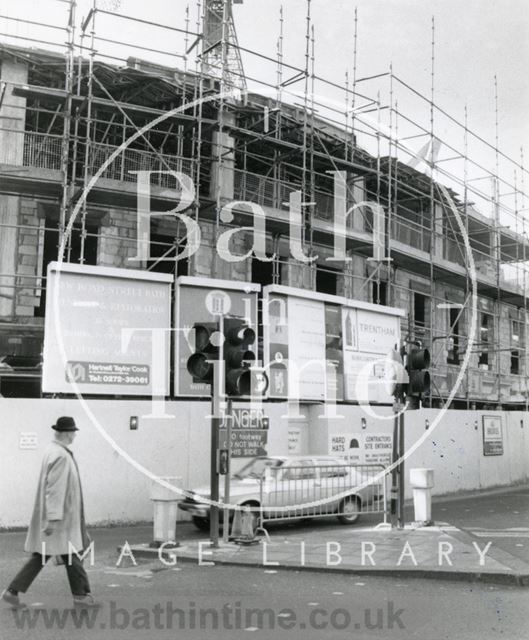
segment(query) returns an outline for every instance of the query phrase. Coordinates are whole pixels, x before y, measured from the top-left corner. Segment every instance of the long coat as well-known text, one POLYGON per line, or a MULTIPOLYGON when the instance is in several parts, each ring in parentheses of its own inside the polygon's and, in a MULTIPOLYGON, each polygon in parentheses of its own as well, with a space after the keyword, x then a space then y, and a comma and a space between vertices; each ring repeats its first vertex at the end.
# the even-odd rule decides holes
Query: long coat
POLYGON ((25 551, 49 555, 60 555, 69 553, 69 541, 74 551, 80 551, 88 546, 89 540, 85 526, 82 491, 78 469, 72 454, 67 447, 55 441, 46 450, 42 463, 34 508, 25 544, 25 551), (49 535, 44 534, 43 530, 49 520, 58 520, 55 530, 49 535), (44 551, 42 542, 46 543, 44 551))

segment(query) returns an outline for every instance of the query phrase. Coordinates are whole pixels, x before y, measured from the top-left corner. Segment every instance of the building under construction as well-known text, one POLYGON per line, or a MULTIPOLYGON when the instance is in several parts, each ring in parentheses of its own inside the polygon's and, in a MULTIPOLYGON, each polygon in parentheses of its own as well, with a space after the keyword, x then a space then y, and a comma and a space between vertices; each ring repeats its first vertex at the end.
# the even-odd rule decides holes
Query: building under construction
MULTIPOLYGON (((528 236, 525 229, 524 158, 510 159, 499 151, 497 124, 488 141, 436 105, 432 65, 432 96, 423 96, 390 70, 373 78, 358 77, 355 59, 342 84, 317 76, 309 1, 307 5, 305 67, 292 66, 283 56, 283 19, 279 15, 277 50, 260 53, 241 48, 236 39, 231 0, 207 0, 186 13, 186 21, 174 27, 149 23, 144 28, 173 30, 183 39, 183 51, 165 65, 148 61, 160 52, 144 43, 118 43, 122 56, 105 54, 106 39, 98 36, 98 26, 108 20, 126 23, 134 18, 95 7, 81 24, 75 20, 76 1, 68 1, 64 28, 48 26, 68 46, 60 52, 53 37, 39 42, 5 33, 0 44, 0 357, 2 361, 0 395, 38 396, 46 295, 46 267, 57 258, 64 239, 64 261, 297 287, 405 309, 403 334, 430 347, 432 353, 430 406, 440 406, 454 385, 468 341, 473 277, 465 239, 472 253, 478 297, 478 326, 469 366, 452 407, 528 409, 528 360, 526 356, 528 236), (189 258, 169 260, 184 252, 188 242, 184 226, 173 216, 152 216, 148 260, 138 258, 137 171, 151 171, 151 210, 170 211, 183 196, 172 171, 191 177, 195 192, 184 213, 198 221, 202 235, 201 246, 189 258), (223 205, 235 201, 258 203, 266 215, 266 248, 276 259, 264 262, 254 255, 238 262, 225 262, 216 250, 216 239, 223 228, 252 227, 252 211, 239 203, 229 224, 220 216, 223 205), (290 253, 289 203, 294 192, 301 192, 303 252, 314 260, 298 261, 290 253), (339 198, 347 209, 345 260, 334 260, 334 218, 339 198), (274 82, 244 76, 244 56, 257 56, 276 71, 274 82), (448 124, 454 135, 446 142, 436 134, 448 124), (405 111, 406 95, 417 103, 412 116, 405 111), (373 202, 385 212, 381 229, 373 208, 373 202), (374 235, 381 239, 374 252, 374 235)), ((253 234, 241 232, 233 236, 232 253, 244 255, 252 249, 253 234)))

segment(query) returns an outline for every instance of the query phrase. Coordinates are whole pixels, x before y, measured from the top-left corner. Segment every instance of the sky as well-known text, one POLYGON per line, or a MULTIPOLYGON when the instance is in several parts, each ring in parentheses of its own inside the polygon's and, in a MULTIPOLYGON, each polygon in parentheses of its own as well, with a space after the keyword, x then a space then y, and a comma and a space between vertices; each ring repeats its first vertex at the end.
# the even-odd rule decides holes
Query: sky
MULTIPOLYGON (((520 146, 525 148, 526 163, 529 167, 529 4, 525 0, 311 0, 310 6, 314 35, 316 73, 339 84, 343 84, 346 70, 352 75, 353 63, 355 7, 357 11, 357 79, 387 72, 392 64, 394 74, 428 97, 431 85, 432 16, 435 21, 435 55, 434 92, 436 104, 462 122, 467 107, 469 128, 493 144, 495 137, 495 118, 494 75, 498 85, 498 137, 501 150, 516 161, 520 160, 520 146)), ((307 0, 245 0, 233 7, 239 44, 275 58, 281 5, 284 18, 284 60, 295 66, 304 67, 307 0)), ((97 36, 178 53, 183 53, 183 37, 170 31, 99 14, 95 26, 97 36)), ((186 8, 189 4, 190 29, 196 29, 197 0, 98 0, 98 6, 146 20, 181 27, 185 26, 186 8)), ((62 26, 66 23, 66 5, 58 0, 3 0, 1 14, 62 26)), ((63 42, 62 32, 0 18, 0 32, 63 42)), ((393 99, 402 111, 425 126, 429 127, 429 111, 426 104, 414 99, 411 93, 394 86, 393 99)), ((125 57, 133 55, 176 66, 182 64, 182 59, 98 41, 99 51, 125 57)), ((247 75, 275 83, 276 65, 245 54, 243 61, 247 75)), ((463 150, 463 129, 456 127, 448 119, 438 116, 434 122, 436 134, 457 148, 463 150)), ((382 103, 390 101, 388 78, 362 82, 357 86, 374 98, 380 90, 382 103)), ((469 151, 492 170, 495 162, 494 154, 484 146, 470 141, 469 151)), ((500 173, 512 183, 515 166, 500 159, 500 173)), ((77 23, 87 14, 93 0, 78 0, 77 23)), ((2 40, 23 45, 23 39, 10 39, 2 35, 2 40)), ((400 135, 406 134, 406 123, 402 119, 400 135)), ((451 151, 440 151, 440 157, 450 157, 451 151)), ((456 161, 450 168, 456 172, 460 166, 456 161)), ((317 86, 318 94, 326 93, 322 86, 317 86)), ((418 149, 424 143, 418 140, 414 143, 418 149)), ((292 89, 304 89, 301 82, 292 89)), ((529 191, 528 177, 524 190, 529 191)))

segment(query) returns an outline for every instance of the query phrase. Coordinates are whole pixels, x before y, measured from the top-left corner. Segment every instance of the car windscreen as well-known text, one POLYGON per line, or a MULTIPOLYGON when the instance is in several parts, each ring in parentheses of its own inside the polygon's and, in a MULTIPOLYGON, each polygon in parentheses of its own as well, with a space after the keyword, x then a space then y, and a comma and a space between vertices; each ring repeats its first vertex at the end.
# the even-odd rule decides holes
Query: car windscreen
POLYGON ((274 469, 280 467, 283 463, 283 461, 278 459, 272 458, 260 457, 252 460, 234 475, 237 478, 260 478, 264 473, 266 468, 274 469))

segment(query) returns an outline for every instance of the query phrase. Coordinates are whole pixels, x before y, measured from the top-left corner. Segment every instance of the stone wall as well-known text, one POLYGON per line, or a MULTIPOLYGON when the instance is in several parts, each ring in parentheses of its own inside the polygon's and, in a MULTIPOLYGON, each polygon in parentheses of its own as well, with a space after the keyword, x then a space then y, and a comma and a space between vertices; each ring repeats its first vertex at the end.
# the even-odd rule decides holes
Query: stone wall
POLYGON ((12 317, 15 310, 15 276, 17 265, 17 243, 18 231, 17 227, 19 207, 19 198, 16 196, 0 195, 0 296, 0 317, 12 317))
POLYGON ((7 59, 3 59, 0 66, 0 79, 7 84, 6 90, 0 112, 0 120, 2 124, 0 130, 0 164, 22 166, 24 146, 24 135, 26 99, 13 95, 13 84, 26 84, 28 80, 28 68, 27 64, 7 59))
POLYGON ((16 280, 17 288, 15 302, 15 312, 17 316, 33 316, 35 307, 40 305, 40 290, 37 286, 37 278, 39 274, 39 260, 41 244, 43 240, 43 232, 39 229, 42 225, 38 213, 37 201, 27 198, 21 198, 19 205, 19 222, 16 252, 16 272, 18 276, 16 280))
POLYGON ((141 268, 141 263, 137 261, 129 260, 138 254, 137 240, 137 225, 135 213, 131 211, 114 209, 109 209, 107 213, 101 220, 100 235, 98 247, 98 264, 102 266, 106 266, 126 268, 141 268))
MULTIPOLYGON (((20 200, 19 196, 1 194, 0 199, 0 255, 0 317, 11 317, 15 314, 20 315, 33 315, 33 308, 31 303, 27 298, 26 291, 23 295, 24 302, 17 300, 15 289, 17 268, 18 264, 17 259, 18 231, 17 227, 20 205, 20 200)), ((0 110, 0 164, 15 165, 21 165, 23 160, 25 111, 26 99, 13 95, 13 84, 27 84, 28 74, 27 64, 5 59, 0 64, 0 79, 6 83, 6 90, 0 110)), ((28 272, 31 265, 27 264, 23 272, 28 272)))
MULTIPOLYGON (((202 240, 199 249, 191 258, 189 274, 193 276, 241 281, 251 281, 251 258, 238 260, 233 262, 226 261, 219 254, 217 250, 217 243, 219 235, 229 230, 226 226, 220 225, 218 234, 214 223, 202 222, 200 226, 202 240)), ((230 252, 235 256, 243 256, 250 250, 252 234, 241 231, 232 236, 229 247, 230 252)))

